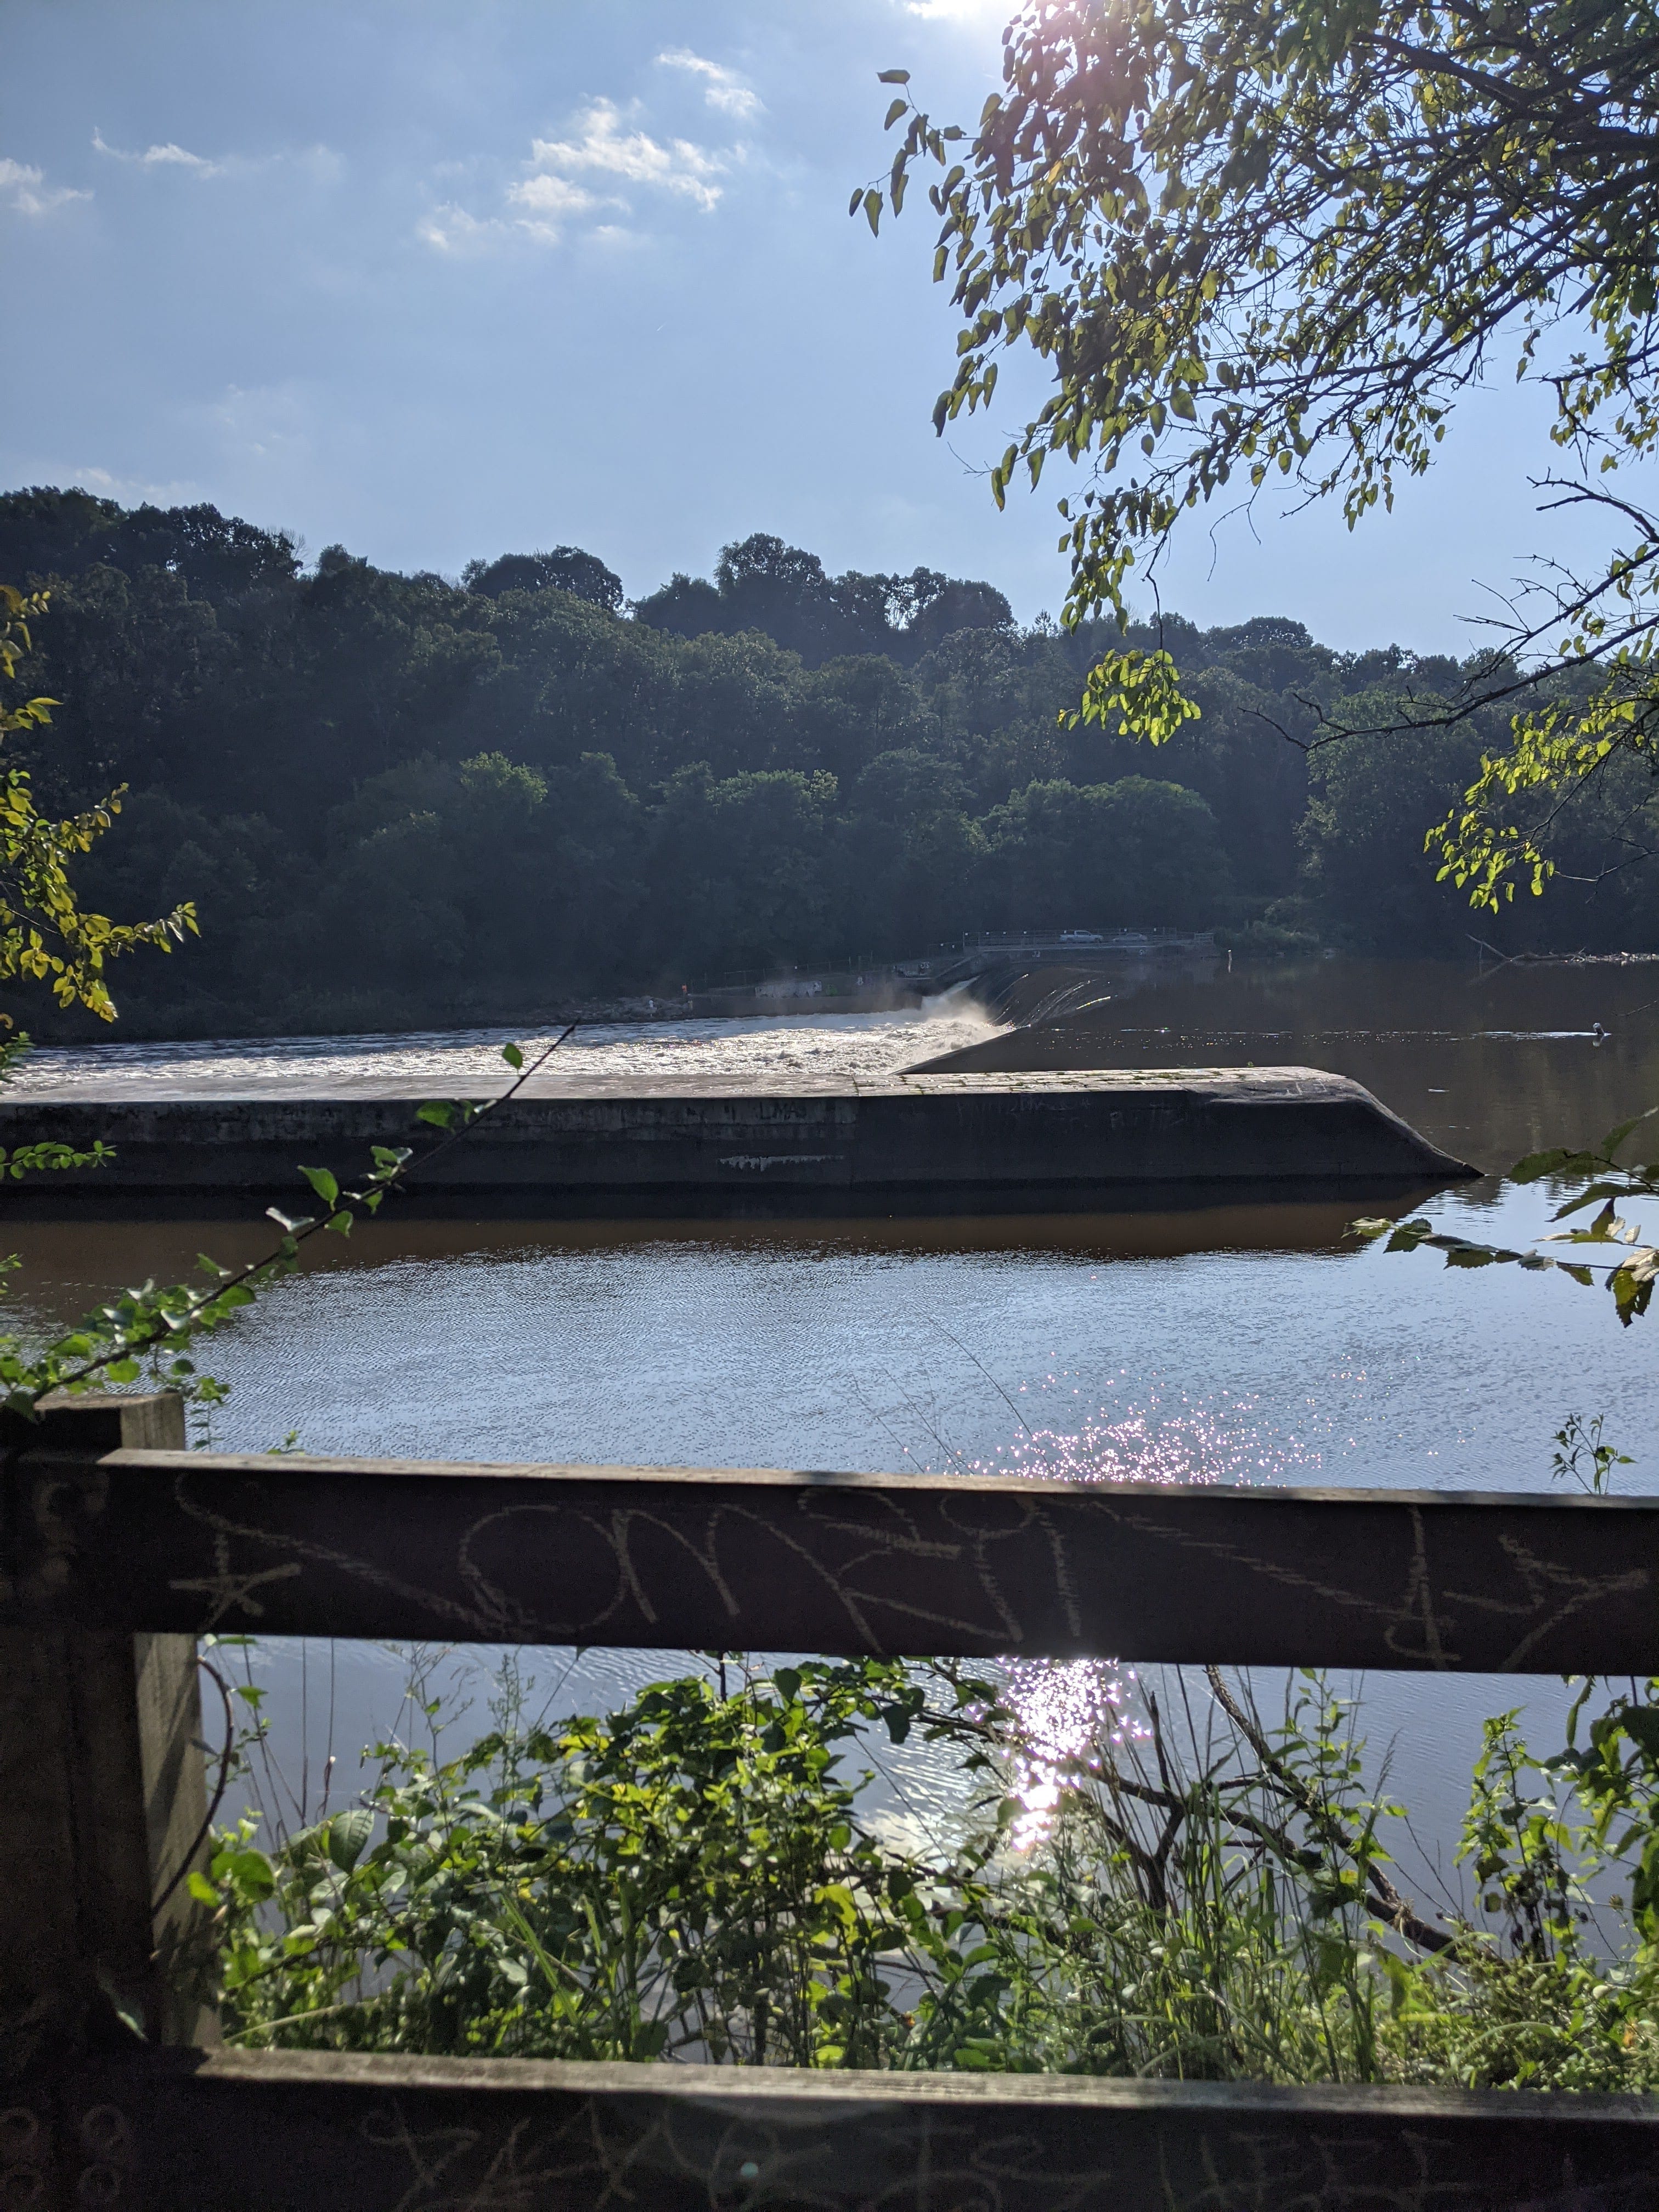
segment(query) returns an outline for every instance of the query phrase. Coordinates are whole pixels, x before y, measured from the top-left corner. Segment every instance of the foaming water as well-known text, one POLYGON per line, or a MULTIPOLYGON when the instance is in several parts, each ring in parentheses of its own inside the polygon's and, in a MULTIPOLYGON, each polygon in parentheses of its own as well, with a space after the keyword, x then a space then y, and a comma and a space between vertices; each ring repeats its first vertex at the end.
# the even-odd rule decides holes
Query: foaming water
MULTIPOLYGON (((511 1080, 500 1055, 503 1043, 519 1042, 532 1057, 563 1034, 555 1027, 536 1030, 484 1029, 450 1032, 42 1048, 31 1054, 9 1088, 33 1097, 152 1097, 383 1095, 490 1096, 511 1080)), ((921 1008, 865 1014, 759 1017, 744 1020, 684 1019, 580 1026, 564 1040, 532 1086, 538 1093, 709 1079, 724 1084, 785 1079, 806 1085, 882 1079, 924 1057, 965 1048, 994 1034, 994 1028, 972 1004, 953 997, 921 1008)))

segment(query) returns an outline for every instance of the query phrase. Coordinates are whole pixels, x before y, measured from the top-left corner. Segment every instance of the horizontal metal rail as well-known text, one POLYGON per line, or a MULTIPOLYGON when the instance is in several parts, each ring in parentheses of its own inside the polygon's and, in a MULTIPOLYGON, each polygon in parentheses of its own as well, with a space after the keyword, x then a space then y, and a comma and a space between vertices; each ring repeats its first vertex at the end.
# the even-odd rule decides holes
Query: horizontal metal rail
POLYGON ((199 1633, 226 1631, 380 1638, 991 1657, 994 1655, 1509 1673, 1659 1671, 1659 1499, 1506 1493, 1136 1486, 988 1477, 554 1465, 506 1466, 119 1449, 93 1458, 53 1451, 16 1455, 6 1475, 0 1624, 199 1633))

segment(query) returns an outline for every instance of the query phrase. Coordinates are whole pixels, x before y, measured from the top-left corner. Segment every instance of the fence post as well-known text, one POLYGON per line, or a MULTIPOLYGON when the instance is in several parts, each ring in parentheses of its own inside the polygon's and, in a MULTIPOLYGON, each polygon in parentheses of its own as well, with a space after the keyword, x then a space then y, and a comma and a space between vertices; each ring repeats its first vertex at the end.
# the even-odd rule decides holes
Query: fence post
MULTIPOLYGON (((156 2043, 216 2041, 216 2014, 181 1978, 204 1917, 180 1869, 192 1850, 204 1860, 206 1807, 198 1674, 192 1638, 21 1626, 0 1632, 0 2074, 19 2075, 46 2057, 122 2039, 135 2029, 156 2043)), ((66 1528, 98 1505, 100 1456, 114 1449, 182 1449, 185 1441, 182 1403, 176 1395, 88 1396, 47 1404, 39 1425, 9 1424, 4 1437, 0 1576, 16 1571, 15 1533, 66 1528)), ((28 1592, 14 1594, 27 1613, 28 1592)))

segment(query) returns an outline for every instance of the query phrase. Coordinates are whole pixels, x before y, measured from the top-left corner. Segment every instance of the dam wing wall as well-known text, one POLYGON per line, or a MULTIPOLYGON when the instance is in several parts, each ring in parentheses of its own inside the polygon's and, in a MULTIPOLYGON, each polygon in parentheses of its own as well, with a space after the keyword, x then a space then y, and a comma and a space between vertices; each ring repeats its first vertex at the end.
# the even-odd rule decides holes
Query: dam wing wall
MULTIPOLYGON (((999 1074, 921 1073, 813 1091, 687 1085, 641 1091, 521 1095, 498 1103, 428 1169, 411 1170, 410 1195, 450 1208, 487 1200, 547 1215, 599 1210, 741 1210, 748 1199, 888 1211, 1096 1207, 1185 1191, 1211 1200, 1224 1191, 1282 1194, 1435 1187, 1479 1172, 1438 1150, 1352 1080, 1311 1068, 1276 1067, 999 1074)), ((37 1097, 0 1103, 0 1140, 8 1149, 48 1141, 113 1146, 115 1158, 97 1170, 33 1179, 26 1186, 31 1211, 85 1211, 138 1198, 179 1212, 258 1195, 294 1194, 301 1165, 326 1166, 348 1181, 375 1144, 435 1145, 438 1133, 416 1121, 417 1099, 359 1093, 349 1097, 37 1097)))

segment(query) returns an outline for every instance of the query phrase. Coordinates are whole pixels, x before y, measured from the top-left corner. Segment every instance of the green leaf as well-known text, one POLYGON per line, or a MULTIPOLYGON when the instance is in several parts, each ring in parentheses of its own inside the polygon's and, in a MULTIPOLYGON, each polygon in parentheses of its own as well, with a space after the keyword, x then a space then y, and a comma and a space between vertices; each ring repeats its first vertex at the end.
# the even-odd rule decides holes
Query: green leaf
POLYGON ((892 69, 878 72, 877 82, 884 84, 902 85, 910 82, 910 71, 902 69, 892 69))
POLYGON ((264 1902, 276 1893, 276 1878, 269 1859, 258 1850, 246 1849, 216 1854, 213 1862, 214 1869, 230 1882, 240 1896, 249 1902, 264 1902))
POLYGON ((1617 1125, 1602 1138, 1601 1148, 1603 1158, 1611 1159, 1633 1131, 1659 1110, 1656 1107, 1617 1125))
POLYGON ((1576 1156, 1565 1149, 1558 1147, 1526 1156, 1511 1165, 1508 1172, 1510 1180, 1519 1182, 1531 1182, 1561 1172, 1576 1156))
POLYGON ((356 1866, 368 1845, 373 1832, 374 1816, 372 1811, 362 1807, 339 1813, 329 1822, 326 1835, 326 1850, 331 1861, 343 1871, 349 1873, 356 1866))
POLYGON ((451 1128, 455 1120, 456 1109, 453 1104, 448 1102, 427 1102, 419 1107, 416 1117, 417 1121, 444 1129, 451 1128))
POLYGON ((502 1048, 501 1056, 505 1062, 515 1071, 522 1070, 524 1064, 524 1054, 522 1049, 515 1043, 509 1042, 502 1048))
POLYGON ((339 1193, 339 1185, 334 1175, 328 1169, 301 1166, 299 1170, 325 1204, 332 1206, 337 1199, 339 1193))
POLYGON ((1395 1227, 1395 1223, 1389 1218, 1361 1218, 1347 1224, 1347 1234, 1371 1241, 1389 1234, 1395 1227))

